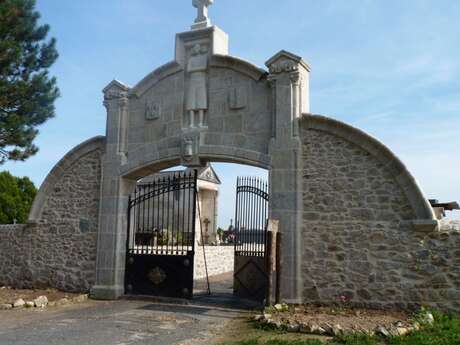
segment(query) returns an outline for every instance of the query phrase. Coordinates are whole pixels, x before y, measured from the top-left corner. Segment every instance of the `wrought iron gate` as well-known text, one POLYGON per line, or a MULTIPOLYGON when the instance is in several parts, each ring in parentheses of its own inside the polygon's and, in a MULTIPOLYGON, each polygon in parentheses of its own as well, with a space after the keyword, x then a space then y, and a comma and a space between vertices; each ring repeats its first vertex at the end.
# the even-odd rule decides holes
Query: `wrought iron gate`
POLYGON ((267 254, 267 225, 269 205, 269 198, 268 183, 258 178, 237 178, 236 201, 235 230, 235 257, 234 280, 234 294, 240 297, 261 301, 265 300, 268 285, 267 254))
POLYGON ((129 197, 128 216, 128 228, 125 283, 126 294, 131 294, 187 298, 191 298, 193 293, 193 279, 197 186, 197 173, 195 169, 194 171, 167 173, 150 183, 138 185, 133 196, 129 197))

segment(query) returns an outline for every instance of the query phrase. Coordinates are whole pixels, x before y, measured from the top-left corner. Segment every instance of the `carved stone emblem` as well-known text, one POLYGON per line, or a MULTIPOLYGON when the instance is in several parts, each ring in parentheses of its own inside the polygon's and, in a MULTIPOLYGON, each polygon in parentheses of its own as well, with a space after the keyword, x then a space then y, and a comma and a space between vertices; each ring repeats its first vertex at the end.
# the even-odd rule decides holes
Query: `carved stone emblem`
POLYGON ((110 100, 115 99, 126 98, 128 94, 126 91, 117 88, 113 88, 109 90, 108 90, 105 95, 105 100, 110 100))
POLYGON ((230 89, 229 98, 229 103, 230 109, 235 109, 233 110, 241 109, 245 108, 247 104, 247 88, 243 86, 239 86, 241 87, 235 87, 230 89))
POLYGON ((298 64, 293 61, 288 60, 284 60, 276 63, 273 63, 269 68, 271 74, 277 74, 285 72, 290 72, 297 71, 299 67, 298 68, 298 64))
POLYGON ((193 158, 194 153, 193 146, 193 140, 194 139, 185 137, 183 143, 183 156, 184 160, 189 161, 193 158))
POLYGON ((161 107, 159 103, 153 102, 148 102, 146 103, 145 112, 145 118, 148 120, 155 120, 160 118, 161 114, 161 107))
POLYGON ((153 268, 155 269, 150 270, 147 276, 150 281, 156 285, 158 285, 165 281, 166 277, 167 277, 165 271, 158 267, 153 268))

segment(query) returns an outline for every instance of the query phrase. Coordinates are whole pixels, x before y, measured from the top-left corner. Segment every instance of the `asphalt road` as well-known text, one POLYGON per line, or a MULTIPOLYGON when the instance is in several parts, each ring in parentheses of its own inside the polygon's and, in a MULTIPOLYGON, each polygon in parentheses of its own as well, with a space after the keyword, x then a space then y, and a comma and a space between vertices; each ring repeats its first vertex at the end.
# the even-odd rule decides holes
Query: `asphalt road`
POLYGON ((222 332, 229 321, 241 315, 242 311, 234 308, 220 307, 213 303, 202 305, 183 305, 165 304, 142 301, 121 300, 113 302, 103 302, 89 301, 79 305, 51 308, 43 310, 26 310, 0 311, 0 345, 139 345, 143 344, 156 345, 209 345, 213 343, 214 336, 222 332))

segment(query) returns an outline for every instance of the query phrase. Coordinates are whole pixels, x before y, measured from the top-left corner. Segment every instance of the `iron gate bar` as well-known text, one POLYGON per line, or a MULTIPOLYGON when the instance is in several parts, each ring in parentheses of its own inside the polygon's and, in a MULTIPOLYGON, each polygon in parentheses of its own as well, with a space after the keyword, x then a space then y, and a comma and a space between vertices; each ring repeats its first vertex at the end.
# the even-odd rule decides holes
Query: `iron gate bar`
POLYGON ((235 219, 235 255, 240 256, 265 256, 266 242, 266 223, 268 215, 268 206, 269 200, 268 183, 258 178, 239 177, 237 180, 237 189, 235 219))
POLYGON ((194 253, 194 241, 190 240, 194 237, 194 220, 196 216, 196 201, 194 196, 197 185, 196 171, 187 173, 164 177, 151 183, 137 186, 134 193, 134 198, 130 195, 128 205, 129 210, 128 217, 130 230, 132 221, 134 233, 130 233, 127 246, 128 252, 136 254, 157 254, 170 255, 188 252, 194 253), (187 208, 194 212, 186 212, 187 208), (182 202, 182 209, 179 208, 182 202))
POLYGON ((235 218, 235 242, 234 246, 235 254, 234 285, 234 294, 240 297, 261 301, 267 296, 268 282, 268 273, 269 247, 267 242, 268 238, 267 233, 269 198, 269 187, 267 182, 259 178, 249 177, 239 177, 237 180, 235 218))
POLYGON ((172 172, 167 176, 161 176, 148 183, 138 185, 128 199, 128 231, 126 245, 126 263, 125 288, 128 293, 169 297, 182 297, 191 298, 193 294, 193 271, 194 267, 197 183, 197 170, 188 170, 180 173, 172 172))

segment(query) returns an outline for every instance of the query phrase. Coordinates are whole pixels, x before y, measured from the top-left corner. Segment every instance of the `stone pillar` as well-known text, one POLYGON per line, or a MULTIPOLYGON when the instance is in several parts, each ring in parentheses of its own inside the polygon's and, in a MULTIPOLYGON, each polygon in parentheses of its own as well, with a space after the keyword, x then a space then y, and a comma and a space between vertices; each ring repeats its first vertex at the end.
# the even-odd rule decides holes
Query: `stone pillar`
POLYGON ((106 150, 102 163, 103 169, 101 197, 99 214, 100 218, 98 237, 96 276, 96 283, 91 290, 91 296, 96 299, 115 299, 124 294, 124 281, 126 242, 128 197, 135 187, 136 181, 124 179, 119 176, 120 167, 126 163, 128 107, 128 87, 115 81, 104 89, 104 104, 107 109, 106 150))
POLYGON ((302 299, 302 274, 301 270, 302 226, 302 218, 303 204, 302 200, 301 147, 298 130, 298 121, 302 113, 308 112, 308 89, 309 67, 301 58, 290 53, 282 51, 269 60, 266 64, 270 71, 269 79, 273 92, 273 136, 269 150, 272 158, 270 174, 270 192, 271 198, 270 203, 271 209, 269 218, 279 220, 279 229, 283 237, 282 258, 283 262, 282 273, 281 296, 284 301, 291 303, 300 303, 302 299))

